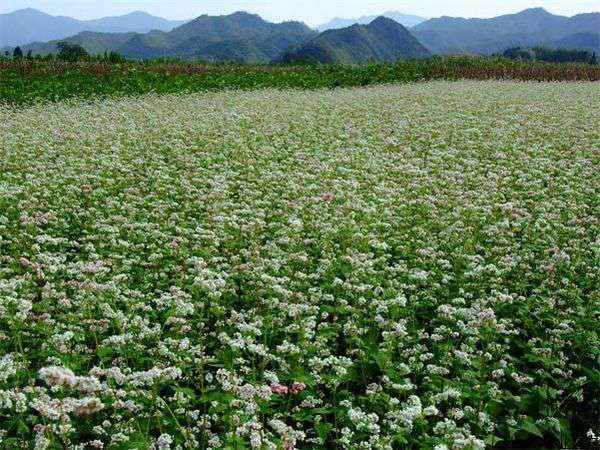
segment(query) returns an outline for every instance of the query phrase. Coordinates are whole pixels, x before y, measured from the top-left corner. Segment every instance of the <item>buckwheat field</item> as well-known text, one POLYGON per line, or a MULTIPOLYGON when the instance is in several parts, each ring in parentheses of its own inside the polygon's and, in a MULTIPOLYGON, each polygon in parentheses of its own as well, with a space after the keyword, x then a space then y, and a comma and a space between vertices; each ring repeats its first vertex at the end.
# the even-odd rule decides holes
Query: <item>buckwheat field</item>
POLYGON ((465 449, 504 448, 588 448, 599 433, 600 197, 600 89, 598 83, 440 82, 317 91, 272 90, 145 96, 88 102, 76 101, 25 107, 0 106, 0 448, 94 449, 465 449))

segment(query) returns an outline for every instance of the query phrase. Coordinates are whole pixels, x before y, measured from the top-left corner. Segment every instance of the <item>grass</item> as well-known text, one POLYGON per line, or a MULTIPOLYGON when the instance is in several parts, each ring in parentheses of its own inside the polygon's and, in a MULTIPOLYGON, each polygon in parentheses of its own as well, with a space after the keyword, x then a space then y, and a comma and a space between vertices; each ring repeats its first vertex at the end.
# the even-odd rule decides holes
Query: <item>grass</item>
POLYGON ((138 96, 21 107, 0 105, 0 446, 7 448, 220 448, 467 448, 592 448, 599 421, 598 312, 600 304, 598 158, 599 84, 477 81, 435 82, 328 90, 274 90, 138 96))
POLYGON ((421 61, 400 61, 396 63, 369 64, 360 66, 328 65, 320 66, 262 66, 218 64, 214 65, 167 61, 139 63, 131 62, 116 64, 105 62, 80 62, 74 63, 55 61, 0 61, 0 102, 23 105, 49 101, 58 101, 73 97, 92 98, 146 94, 150 92, 162 94, 168 93, 210 91, 228 89, 285 88, 308 89, 363 86, 374 84, 442 79, 450 80, 467 79, 509 79, 529 81, 600 81, 600 66, 583 64, 555 64, 535 62, 531 63, 499 59, 457 57, 453 58, 433 58, 421 61))

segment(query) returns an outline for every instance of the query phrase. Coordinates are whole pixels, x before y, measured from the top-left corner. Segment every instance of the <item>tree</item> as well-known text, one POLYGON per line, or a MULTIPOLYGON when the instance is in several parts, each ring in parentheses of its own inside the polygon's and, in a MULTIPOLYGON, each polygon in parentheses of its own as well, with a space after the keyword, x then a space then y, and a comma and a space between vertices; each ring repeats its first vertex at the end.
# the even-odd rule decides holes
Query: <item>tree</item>
POLYGON ((586 50, 568 49, 557 49, 540 46, 530 48, 518 47, 507 49, 503 54, 504 57, 517 60, 526 61, 541 61, 557 63, 570 63, 574 62, 585 63, 589 63, 593 64, 596 59, 595 55, 586 50))
POLYGON ((115 51, 110 51, 110 54, 109 52, 105 51, 103 56, 103 60, 112 63, 122 63, 126 61, 126 58, 119 53, 115 51))
POLYGON ((75 61, 87 58, 89 55, 87 51, 79 44, 71 44, 67 42, 62 41, 57 43, 58 54, 58 58, 62 60, 71 61, 75 61))
POLYGON ((26 55, 26 59, 31 60, 33 59, 33 56, 32 51, 33 50, 29 49, 26 55))
POLYGON ((535 57, 529 49, 524 48, 520 47, 513 47, 515 48, 510 48, 504 51, 503 56, 511 59, 523 61, 531 61, 535 57))
POLYGON ((599 64, 598 63, 597 56, 596 57, 596 52, 594 51, 590 59, 590 64, 595 65, 599 64))
POLYGON ((22 59, 23 57, 23 53, 20 47, 18 46, 14 48, 13 54, 13 58, 16 59, 22 59))

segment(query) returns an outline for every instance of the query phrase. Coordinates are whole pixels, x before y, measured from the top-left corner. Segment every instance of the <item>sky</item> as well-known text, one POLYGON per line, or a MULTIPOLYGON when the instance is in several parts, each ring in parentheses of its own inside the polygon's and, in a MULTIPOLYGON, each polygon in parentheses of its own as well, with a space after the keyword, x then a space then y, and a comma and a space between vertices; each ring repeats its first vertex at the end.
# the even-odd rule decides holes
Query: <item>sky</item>
POLYGON ((267 20, 276 22, 293 19, 302 21, 312 26, 320 25, 334 17, 352 18, 364 15, 373 15, 390 10, 432 18, 444 15, 466 17, 490 17, 519 11, 526 8, 542 7, 553 13, 572 16, 579 13, 600 11, 600 0, 411 0, 167 0, 0 0, 0 14, 27 7, 35 8, 53 15, 64 15, 81 19, 90 19, 114 15, 122 15, 139 9, 168 19, 190 19, 203 14, 218 15, 242 10, 259 14, 267 20))

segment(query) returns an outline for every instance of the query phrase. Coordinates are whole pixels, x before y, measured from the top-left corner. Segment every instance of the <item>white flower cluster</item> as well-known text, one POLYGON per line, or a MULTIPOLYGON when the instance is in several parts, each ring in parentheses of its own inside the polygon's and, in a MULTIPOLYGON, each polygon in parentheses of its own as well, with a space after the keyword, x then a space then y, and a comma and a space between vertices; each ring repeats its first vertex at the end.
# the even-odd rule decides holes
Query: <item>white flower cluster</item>
POLYGON ((398 448, 475 449, 592 446, 597 439, 598 394, 593 385, 598 363, 599 257, 600 90, 597 83, 437 82, 316 91, 217 92, 68 102, 19 108, 0 104, 0 448, 294 449, 299 448, 391 449, 398 448))

